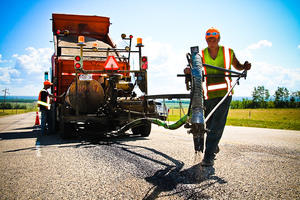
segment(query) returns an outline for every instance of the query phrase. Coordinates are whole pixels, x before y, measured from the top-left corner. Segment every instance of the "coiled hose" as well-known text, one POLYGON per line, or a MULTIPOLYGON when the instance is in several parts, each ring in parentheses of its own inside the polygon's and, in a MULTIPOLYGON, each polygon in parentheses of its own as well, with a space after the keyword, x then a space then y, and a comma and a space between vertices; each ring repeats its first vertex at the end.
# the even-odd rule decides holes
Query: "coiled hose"
POLYGON ((112 132, 123 133, 131 128, 142 125, 147 121, 157 125, 160 126, 161 126, 167 129, 174 130, 179 128, 184 124, 185 124, 188 118, 188 114, 185 115, 177 121, 175 123, 171 124, 168 125, 168 124, 158 119, 152 118, 143 118, 137 119, 125 125, 116 131, 114 131, 112 132))
POLYGON ((174 130, 179 128, 184 124, 185 124, 188 118, 188 114, 185 115, 177 121, 175 123, 171 124, 168 125, 168 124, 158 119, 151 118, 147 118, 147 120, 148 120, 152 123, 157 124, 155 125, 161 126, 167 129, 174 130))

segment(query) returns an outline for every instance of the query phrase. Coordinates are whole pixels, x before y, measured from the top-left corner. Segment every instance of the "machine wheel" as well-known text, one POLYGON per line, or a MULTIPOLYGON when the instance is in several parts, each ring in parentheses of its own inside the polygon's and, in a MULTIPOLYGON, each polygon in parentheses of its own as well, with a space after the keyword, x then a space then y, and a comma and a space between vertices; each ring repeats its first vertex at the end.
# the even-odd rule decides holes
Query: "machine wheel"
POLYGON ((150 135, 151 129, 151 123, 149 121, 145 121, 142 125, 135 127, 134 127, 131 129, 134 136, 135 135, 141 135, 143 137, 148 137, 150 135))
POLYGON ((73 135, 73 131, 75 131, 75 128, 74 130, 73 124, 69 123, 61 122, 60 125, 60 129, 59 133, 61 138, 66 139, 70 139, 73 135))

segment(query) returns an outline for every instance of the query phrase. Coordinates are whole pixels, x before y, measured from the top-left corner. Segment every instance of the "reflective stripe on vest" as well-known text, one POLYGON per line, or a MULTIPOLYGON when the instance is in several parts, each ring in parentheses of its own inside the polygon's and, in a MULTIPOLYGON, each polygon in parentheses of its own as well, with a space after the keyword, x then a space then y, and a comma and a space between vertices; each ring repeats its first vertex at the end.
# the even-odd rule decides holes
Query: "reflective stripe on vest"
MULTIPOLYGON (((230 69, 231 61, 230 50, 229 48, 223 47, 224 59, 224 65, 225 69, 231 70, 230 69)), ((229 77, 225 77, 225 79, 227 86, 227 92, 230 91, 231 85, 231 81, 229 77)), ((225 72, 225 75, 229 75, 229 72, 225 72)), ((231 92, 230 94, 232 94, 231 92)))
MULTIPOLYGON (((208 92, 211 91, 223 90, 226 89, 228 93, 231 87, 231 81, 229 77, 225 77, 225 81, 224 83, 212 84, 208 85, 207 77, 204 78, 203 87, 203 92, 205 100, 209 99, 209 95, 208 92)), ((230 48, 223 47, 222 46, 223 50, 224 68, 230 70, 231 62, 230 48)), ((204 50, 202 50, 202 53, 203 63, 207 63, 205 61, 204 50)), ((207 71, 205 66, 203 69, 204 71, 204 75, 207 75, 207 71)), ((229 75, 229 72, 225 72, 225 75, 229 75)), ((229 94, 232 95, 232 92, 229 94)))
POLYGON ((208 86, 208 91, 212 91, 216 90, 225 89, 227 88, 227 84, 226 83, 223 83, 219 84, 212 84, 208 86))
POLYGON ((43 88, 40 92, 39 95, 38 101, 37 104, 39 105, 43 105, 44 106, 49 110, 50 110, 50 106, 51 106, 49 97, 47 94, 47 102, 45 102, 41 101, 41 92, 44 91, 48 93, 48 91, 43 88))
MULTIPOLYGON (((207 77, 205 76, 204 78, 204 80, 202 84, 204 97, 206 99, 208 99, 208 93, 207 89, 208 91, 207 84, 207 77)), ((202 50, 202 53, 203 63, 205 63, 204 50, 202 50)), ((208 75, 207 74, 207 72, 206 67, 203 67, 204 73, 204 75, 208 75)))
POLYGON ((47 107, 48 110, 50 110, 50 104, 42 101, 38 101, 37 103, 46 107, 47 107))

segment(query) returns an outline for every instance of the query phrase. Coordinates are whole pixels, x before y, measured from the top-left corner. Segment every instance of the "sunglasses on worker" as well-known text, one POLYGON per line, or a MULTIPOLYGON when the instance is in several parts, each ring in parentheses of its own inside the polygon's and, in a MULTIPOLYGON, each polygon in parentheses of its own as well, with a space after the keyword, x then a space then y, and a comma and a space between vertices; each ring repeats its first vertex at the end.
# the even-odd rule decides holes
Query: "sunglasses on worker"
POLYGON ((215 36, 220 34, 216 32, 211 32, 213 33, 206 33, 206 36, 215 36))

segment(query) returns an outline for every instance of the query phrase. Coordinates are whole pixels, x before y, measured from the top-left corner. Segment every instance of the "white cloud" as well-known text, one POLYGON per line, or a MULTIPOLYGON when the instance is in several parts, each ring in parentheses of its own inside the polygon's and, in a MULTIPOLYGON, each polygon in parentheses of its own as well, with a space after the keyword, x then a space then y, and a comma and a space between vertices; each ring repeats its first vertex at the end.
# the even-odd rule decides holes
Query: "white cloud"
POLYGON ((177 74, 182 74, 184 69, 187 64, 185 56, 185 52, 181 51, 177 51, 169 44, 155 41, 151 38, 145 38, 144 41, 145 47, 142 54, 148 56, 149 65, 148 76, 148 80, 149 94, 160 94, 183 93, 189 93, 185 88, 184 78, 177 77, 177 74))
POLYGON ((299 50, 300 48, 300 43, 298 46, 299 50))
POLYGON ((264 47, 271 47, 272 45, 273 44, 269 41, 265 40, 260 40, 260 41, 254 44, 253 44, 250 45, 246 48, 252 50, 258 49, 264 47))
POLYGON ((26 47, 27 54, 20 55, 16 54, 12 56, 17 59, 16 65, 18 65, 23 69, 29 74, 34 73, 40 73, 40 74, 45 71, 48 71, 51 65, 51 55, 53 54, 53 50, 49 48, 39 48, 37 49, 33 47, 28 47, 27 49, 26 47))
POLYGON ((12 95, 37 95, 42 85, 43 73, 44 71, 48 71, 51 65, 51 56, 53 52, 50 48, 40 48, 28 47, 25 54, 20 55, 16 54, 11 57, 15 59, 15 64, 13 63, 13 59, 9 60, 3 60, 0 54, 0 84, 10 89, 12 95))
POLYGON ((10 87, 10 91, 11 95, 16 96, 38 96, 39 92, 42 88, 42 83, 38 84, 40 83, 35 84, 31 84, 23 83, 25 84, 21 86, 23 87, 14 86, 10 87))
POLYGON ((2 55, 0 53, 0 63, 1 63, 5 62, 2 60, 2 55))
POLYGON ((249 45, 249 46, 242 50, 238 51, 235 52, 238 58, 242 60, 253 60, 254 58, 254 54, 255 50, 265 47, 271 47, 272 45, 273 44, 269 41, 265 40, 261 40, 256 43, 252 44, 249 45))
POLYGON ((1 65, 0 70, 0 82, 3 83, 10 84, 12 80, 11 76, 14 75, 19 75, 19 71, 18 71, 15 69, 11 67, 2 67, 1 65))
POLYGON ((10 60, 2 60, 2 54, 0 54, 0 63, 4 63, 11 62, 10 60))
POLYGON ((268 88, 271 96, 277 89, 277 87, 286 87, 291 91, 295 91, 299 90, 300 80, 300 68, 291 68, 290 66, 286 66, 275 64, 271 64, 267 61, 262 62, 257 59, 255 52, 258 48, 267 47, 271 47, 272 43, 266 40, 262 40, 250 45, 246 48, 240 51, 235 52, 240 61, 248 60, 252 60, 252 67, 250 71, 248 71, 248 75, 247 80, 240 80, 241 84, 235 88, 235 96, 251 96, 252 92, 255 87, 263 85, 267 90, 268 88))
POLYGON ((253 92, 254 87, 259 86, 263 86, 267 89, 269 89, 270 95, 273 95, 277 87, 287 87, 290 91, 294 91, 299 90, 300 80, 300 68, 294 69, 289 68, 286 66, 274 65, 264 62, 253 62, 252 67, 250 71, 248 71, 247 80, 241 80, 241 85, 236 87, 235 94, 238 96, 251 96, 252 90, 253 92))

